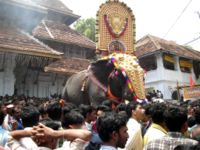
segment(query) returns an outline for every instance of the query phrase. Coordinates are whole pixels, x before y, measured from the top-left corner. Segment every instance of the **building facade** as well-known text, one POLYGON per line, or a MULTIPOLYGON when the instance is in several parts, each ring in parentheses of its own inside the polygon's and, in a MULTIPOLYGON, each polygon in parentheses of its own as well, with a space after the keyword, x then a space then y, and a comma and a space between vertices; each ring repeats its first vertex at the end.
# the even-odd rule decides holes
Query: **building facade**
MULTIPOLYGON (((199 63, 200 61, 200 52, 194 50, 177 44, 174 42, 165 40, 151 35, 147 35, 136 42, 136 56, 138 57, 140 65, 143 67, 146 72, 145 82, 146 92, 154 90, 158 90, 162 92, 165 99, 175 99, 177 91, 177 87, 190 86, 190 81, 192 78, 197 86, 200 82, 199 78, 200 72, 199 73, 200 67, 199 63)), ((182 96, 182 91, 180 91, 180 96, 182 96)))
POLYGON ((62 89, 69 75, 76 72, 87 68, 89 59, 93 58, 95 54, 95 44, 91 40, 71 29, 69 26, 80 17, 76 15, 59 0, 8 0, 0 2, 0 96, 9 95, 20 95, 40 97, 51 97, 51 95, 62 93, 62 89), (55 66, 59 68, 58 64, 68 69, 63 72, 62 69, 57 69, 55 73, 55 66), (81 59, 75 63, 73 58, 70 57, 77 57, 81 59), (81 68, 79 64, 84 64, 81 68), (47 66, 46 72, 44 68, 47 66), (74 71, 72 73, 68 70, 74 71))

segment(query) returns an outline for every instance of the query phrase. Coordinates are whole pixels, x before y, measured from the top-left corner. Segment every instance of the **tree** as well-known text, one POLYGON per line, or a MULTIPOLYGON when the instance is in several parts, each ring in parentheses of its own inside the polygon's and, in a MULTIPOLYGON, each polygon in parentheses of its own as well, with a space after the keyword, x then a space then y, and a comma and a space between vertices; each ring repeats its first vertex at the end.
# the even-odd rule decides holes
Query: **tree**
POLYGON ((86 19, 82 19, 76 22, 74 26, 75 30, 84 35, 93 41, 95 41, 95 22, 96 22, 94 18, 87 18, 89 19, 84 20, 86 19))

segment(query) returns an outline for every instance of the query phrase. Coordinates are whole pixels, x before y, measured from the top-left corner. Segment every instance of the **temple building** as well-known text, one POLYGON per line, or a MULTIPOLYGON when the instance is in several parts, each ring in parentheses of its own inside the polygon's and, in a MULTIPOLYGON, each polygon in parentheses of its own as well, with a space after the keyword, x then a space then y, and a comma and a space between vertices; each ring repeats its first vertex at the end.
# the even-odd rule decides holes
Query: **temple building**
MULTIPOLYGON (((139 60, 140 64, 146 72, 145 82, 146 92, 154 90, 158 90, 162 92, 165 99, 177 99, 177 88, 179 89, 190 86, 192 80, 196 86, 200 83, 199 74, 200 76, 200 52, 188 47, 183 46, 179 45, 172 41, 168 41, 151 35, 147 35, 140 39, 136 43, 136 49, 135 53, 139 60)), ((180 96, 184 96, 183 90, 180 90, 180 96)), ((200 93, 200 89, 199 88, 196 94, 200 93)), ((198 94, 198 98, 200 95, 198 94)))
POLYGON ((89 64, 90 59, 94 58, 95 54, 95 43, 72 29, 69 26, 81 16, 76 15, 59 0, 7 0, 5 1, 0 1, 0 95, 3 96, 7 94, 12 95, 14 94, 19 95, 23 94, 27 96, 45 97, 49 97, 54 94, 61 94, 63 87, 68 76, 69 75, 87 68, 89 64))

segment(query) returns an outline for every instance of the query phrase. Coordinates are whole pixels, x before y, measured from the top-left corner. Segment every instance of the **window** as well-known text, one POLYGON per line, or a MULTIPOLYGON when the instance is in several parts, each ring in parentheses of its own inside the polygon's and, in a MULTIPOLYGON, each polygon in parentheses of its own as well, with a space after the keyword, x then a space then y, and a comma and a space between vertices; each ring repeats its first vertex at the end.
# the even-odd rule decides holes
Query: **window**
POLYGON ((189 59, 183 58, 179 58, 180 69, 182 72, 191 73, 192 63, 189 59))
POLYGON ((175 60, 173 55, 169 54, 163 54, 163 62, 164 68, 171 70, 175 70, 175 60))
POLYGON ((156 70, 157 68, 157 64, 155 55, 150 55, 152 56, 149 56, 139 59, 139 63, 144 70, 148 71, 152 70, 156 70))

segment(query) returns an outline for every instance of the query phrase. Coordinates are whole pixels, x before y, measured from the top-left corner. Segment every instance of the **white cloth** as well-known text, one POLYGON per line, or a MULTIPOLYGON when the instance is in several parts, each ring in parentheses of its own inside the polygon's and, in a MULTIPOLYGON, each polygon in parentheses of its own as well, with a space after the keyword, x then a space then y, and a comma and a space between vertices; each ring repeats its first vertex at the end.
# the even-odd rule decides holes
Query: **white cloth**
POLYGON ((105 145, 101 145, 100 150, 118 150, 114 147, 105 145))
POLYGON ((3 128, 9 131, 12 131, 12 127, 11 122, 13 120, 12 115, 11 117, 8 113, 4 118, 4 120, 2 126, 3 128))
POLYGON ((66 141, 64 142, 62 147, 60 148, 55 149, 57 150, 85 150, 86 144, 87 142, 81 139, 76 139, 73 141, 66 141))
MULTIPOLYGON (((14 139, 10 136, 6 147, 8 147, 12 150, 25 150, 23 149, 30 150, 38 150, 38 147, 36 143, 30 138, 32 137, 26 137, 22 138, 18 141, 14 139)), ((30 130, 33 128, 26 128, 23 130, 30 130)))

